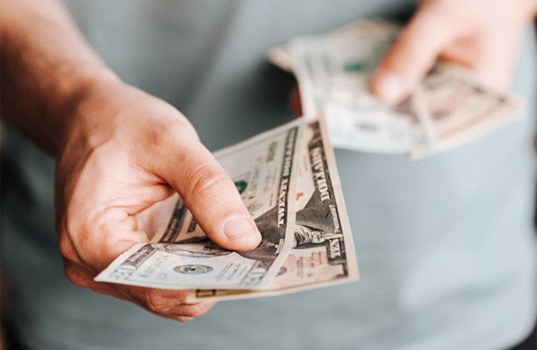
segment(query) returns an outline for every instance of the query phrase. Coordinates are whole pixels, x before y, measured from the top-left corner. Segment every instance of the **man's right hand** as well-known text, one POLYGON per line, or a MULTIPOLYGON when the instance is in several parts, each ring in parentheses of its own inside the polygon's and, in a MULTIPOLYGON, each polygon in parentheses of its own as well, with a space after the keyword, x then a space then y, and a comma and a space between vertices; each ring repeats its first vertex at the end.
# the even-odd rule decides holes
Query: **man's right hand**
POLYGON ((173 107, 162 101, 108 76, 104 79, 95 79, 81 95, 78 103, 73 109, 68 128, 62 134, 66 136, 59 148, 56 182, 56 217, 60 248, 64 258, 67 277, 77 285, 132 301, 159 315, 184 321, 200 315, 209 309, 212 304, 187 305, 183 303, 184 293, 179 291, 149 289, 94 282, 92 278, 120 254, 134 244, 148 241, 152 232, 143 231, 159 213, 158 203, 178 191, 200 226, 214 242, 227 249, 238 250, 253 249, 259 244, 261 237, 234 184, 212 155, 201 143, 195 131, 185 117, 173 107))
POLYGON ((257 246, 261 237, 234 184, 208 150, 203 146, 191 125, 180 112, 168 104, 120 81, 106 66, 80 33, 59 0, 1 0, 0 5, 1 67, 2 119, 57 158, 55 193, 56 220, 60 250, 64 258, 66 275, 77 285, 134 302, 159 315, 184 321, 200 315, 209 309, 211 304, 184 305, 184 292, 131 287, 93 282, 94 277, 121 253, 136 243, 147 242, 153 232, 148 229, 159 213, 157 204, 177 191, 200 226, 216 244, 232 250, 248 250, 257 246))
POLYGON ((132 301, 159 315, 184 321, 200 315, 209 309, 211 304, 185 305, 183 291, 159 290, 93 282, 93 278, 120 254, 134 244, 148 241, 152 232, 144 232, 142 228, 150 226, 149 221, 158 214, 157 203, 178 192, 200 226, 214 242, 227 249, 246 250, 254 248, 259 244, 261 237, 234 184, 212 155, 201 143, 195 131, 185 117, 173 107, 160 100, 121 82, 110 74, 94 79, 80 92, 66 128, 61 134, 66 136, 59 145, 55 193, 57 224, 60 248, 64 257, 66 274, 74 284, 132 301))

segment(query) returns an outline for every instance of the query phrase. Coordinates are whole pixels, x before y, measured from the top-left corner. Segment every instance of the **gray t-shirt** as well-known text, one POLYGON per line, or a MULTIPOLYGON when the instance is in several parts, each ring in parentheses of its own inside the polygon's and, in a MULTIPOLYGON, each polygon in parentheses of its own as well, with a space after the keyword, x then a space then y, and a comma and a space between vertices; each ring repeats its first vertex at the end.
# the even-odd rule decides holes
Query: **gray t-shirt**
MULTIPOLYGON (((3 263, 11 282, 14 326, 25 344, 34 349, 423 349, 499 349, 515 344, 530 332, 536 313, 536 247, 532 224, 535 174, 532 146, 535 86, 535 38, 527 33, 513 86, 515 92, 527 98, 526 115, 521 120, 462 147, 415 162, 397 155, 379 155, 337 150, 336 155, 363 279, 358 283, 278 297, 218 303, 208 314, 188 324, 162 319, 132 304, 72 286, 64 276, 54 233, 52 199, 53 161, 12 131, 6 134, 3 164, 3 263)), ((293 80, 266 62, 266 50, 297 35, 321 33, 360 18, 390 17, 408 14, 413 3, 394 0, 358 1, 301 0, 201 1, 152 1, 136 0, 96 1, 68 0, 68 4, 85 34, 110 66, 125 80, 173 104, 189 117, 204 141, 213 151, 293 118, 286 101, 293 80)))

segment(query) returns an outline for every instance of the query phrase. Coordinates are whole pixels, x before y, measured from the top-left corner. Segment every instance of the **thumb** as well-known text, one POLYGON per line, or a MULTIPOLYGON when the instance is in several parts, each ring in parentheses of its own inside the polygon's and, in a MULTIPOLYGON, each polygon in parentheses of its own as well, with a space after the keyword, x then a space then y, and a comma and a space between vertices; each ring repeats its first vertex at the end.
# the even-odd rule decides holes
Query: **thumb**
POLYGON ((373 93, 389 104, 395 104, 407 97, 418 82, 432 66, 440 52, 450 43, 455 34, 452 30, 449 21, 432 2, 424 2, 407 26, 403 29, 390 49, 373 74, 370 88, 373 93))
POLYGON ((175 152, 171 152, 172 160, 159 163, 159 167, 156 171, 158 175, 171 185, 181 196, 186 206, 191 212, 199 225, 211 240, 223 248, 239 251, 253 249, 260 243, 261 235, 257 228, 253 219, 246 208, 234 183, 210 152, 196 138, 190 142, 182 142, 175 152))

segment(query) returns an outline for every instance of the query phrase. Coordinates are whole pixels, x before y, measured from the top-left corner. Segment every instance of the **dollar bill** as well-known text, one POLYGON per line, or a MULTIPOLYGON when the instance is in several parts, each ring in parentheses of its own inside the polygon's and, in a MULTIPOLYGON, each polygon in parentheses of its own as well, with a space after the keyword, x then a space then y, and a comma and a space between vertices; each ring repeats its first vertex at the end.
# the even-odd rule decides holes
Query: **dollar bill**
POLYGON ((516 97, 484 87, 468 70, 439 61, 405 101, 395 106, 387 106, 369 92, 368 86, 372 73, 401 29, 398 25, 382 21, 360 21, 323 35, 294 38, 289 44, 276 47, 269 52, 269 59, 284 69, 294 72, 299 83, 304 115, 315 115, 321 113, 325 115, 333 147, 376 153, 401 153, 417 158, 451 148, 469 141, 498 128, 521 116, 521 103, 516 97))
POLYGON ((278 273, 294 243, 295 203, 296 187, 304 127, 304 121, 297 120, 236 145, 217 152, 215 156, 235 182, 244 202, 260 228, 261 223, 271 223, 261 229, 262 242, 254 251, 238 252, 221 249, 209 240, 180 199, 176 197, 167 201, 160 211, 166 219, 152 225, 157 232, 149 243, 136 245, 120 256, 96 277, 96 281, 109 282, 157 288, 178 289, 221 288, 261 288, 267 285, 278 273))
MULTIPOLYGON (((300 162, 295 203, 297 210, 294 230, 293 245, 278 273, 266 288, 254 290, 199 289, 191 292, 188 301, 219 300, 276 295, 350 282, 358 280, 359 274, 351 231, 343 199, 343 195, 332 148, 322 119, 316 118, 309 122, 306 128, 300 162)), ((260 223, 260 227, 274 225, 270 222, 260 223)))
POLYGON ((518 97, 494 90, 483 85, 467 70, 456 65, 439 62, 433 67, 413 93, 415 104, 421 108, 426 117, 425 121, 431 141, 426 147, 413 149, 409 152, 410 156, 416 158, 448 149, 468 142, 518 119, 522 114, 523 103, 518 97))
POLYGON ((424 128, 412 97, 395 108, 386 105, 368 92, 369 79, 374 69, 389 47, 398 33, 399 27, 375 22, 374 26, 367 22, 364 28, 361 24, 324 36, 304 37, 293 39, 289 45, 293 70, 299 83, 303 111, 305 115, 315 115, 321 113, 325 115, 332 142, 336 147, 370 152, 389 153, 407 153, 414 148, 424 148, 431 139, 428 130, 424 128))
MULTIPOLYGON (((378 20, 362 20, 348 24, 330 31, 322 35, 324 37, 334 36, 336 38, 341 35, 351 35, 365 37, 371 33, 380 32, 388 33, 389 37, 393 39, 393 38, 400 29, 399 25, 382 20, 376 19, 378 20)), ((283 70, 289 72, 293 72, 293 59, 290 52, 290 45, 287 43, 270 48, 267 54, 269 61, 283 70)), ((378 53, 381 54, 387 47, 383 47, 378 53)))

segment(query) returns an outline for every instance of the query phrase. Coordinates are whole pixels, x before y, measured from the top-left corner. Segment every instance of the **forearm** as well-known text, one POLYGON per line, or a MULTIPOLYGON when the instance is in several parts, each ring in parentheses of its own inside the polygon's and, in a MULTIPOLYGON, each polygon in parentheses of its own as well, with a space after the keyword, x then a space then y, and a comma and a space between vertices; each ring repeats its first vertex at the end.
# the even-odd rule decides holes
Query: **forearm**
POLYGON ((81 35, 61 3, 55 0, 3 0, 0 4, 1 19, 0 23, 1 101, 1 112, 2 120, 18 129, 24 134, 49 152, 55 154, 62 143, 71 122, 70 117, 79 100, 91 86, 95 78, 118 79, 106 67, 95 52, 81 35))

